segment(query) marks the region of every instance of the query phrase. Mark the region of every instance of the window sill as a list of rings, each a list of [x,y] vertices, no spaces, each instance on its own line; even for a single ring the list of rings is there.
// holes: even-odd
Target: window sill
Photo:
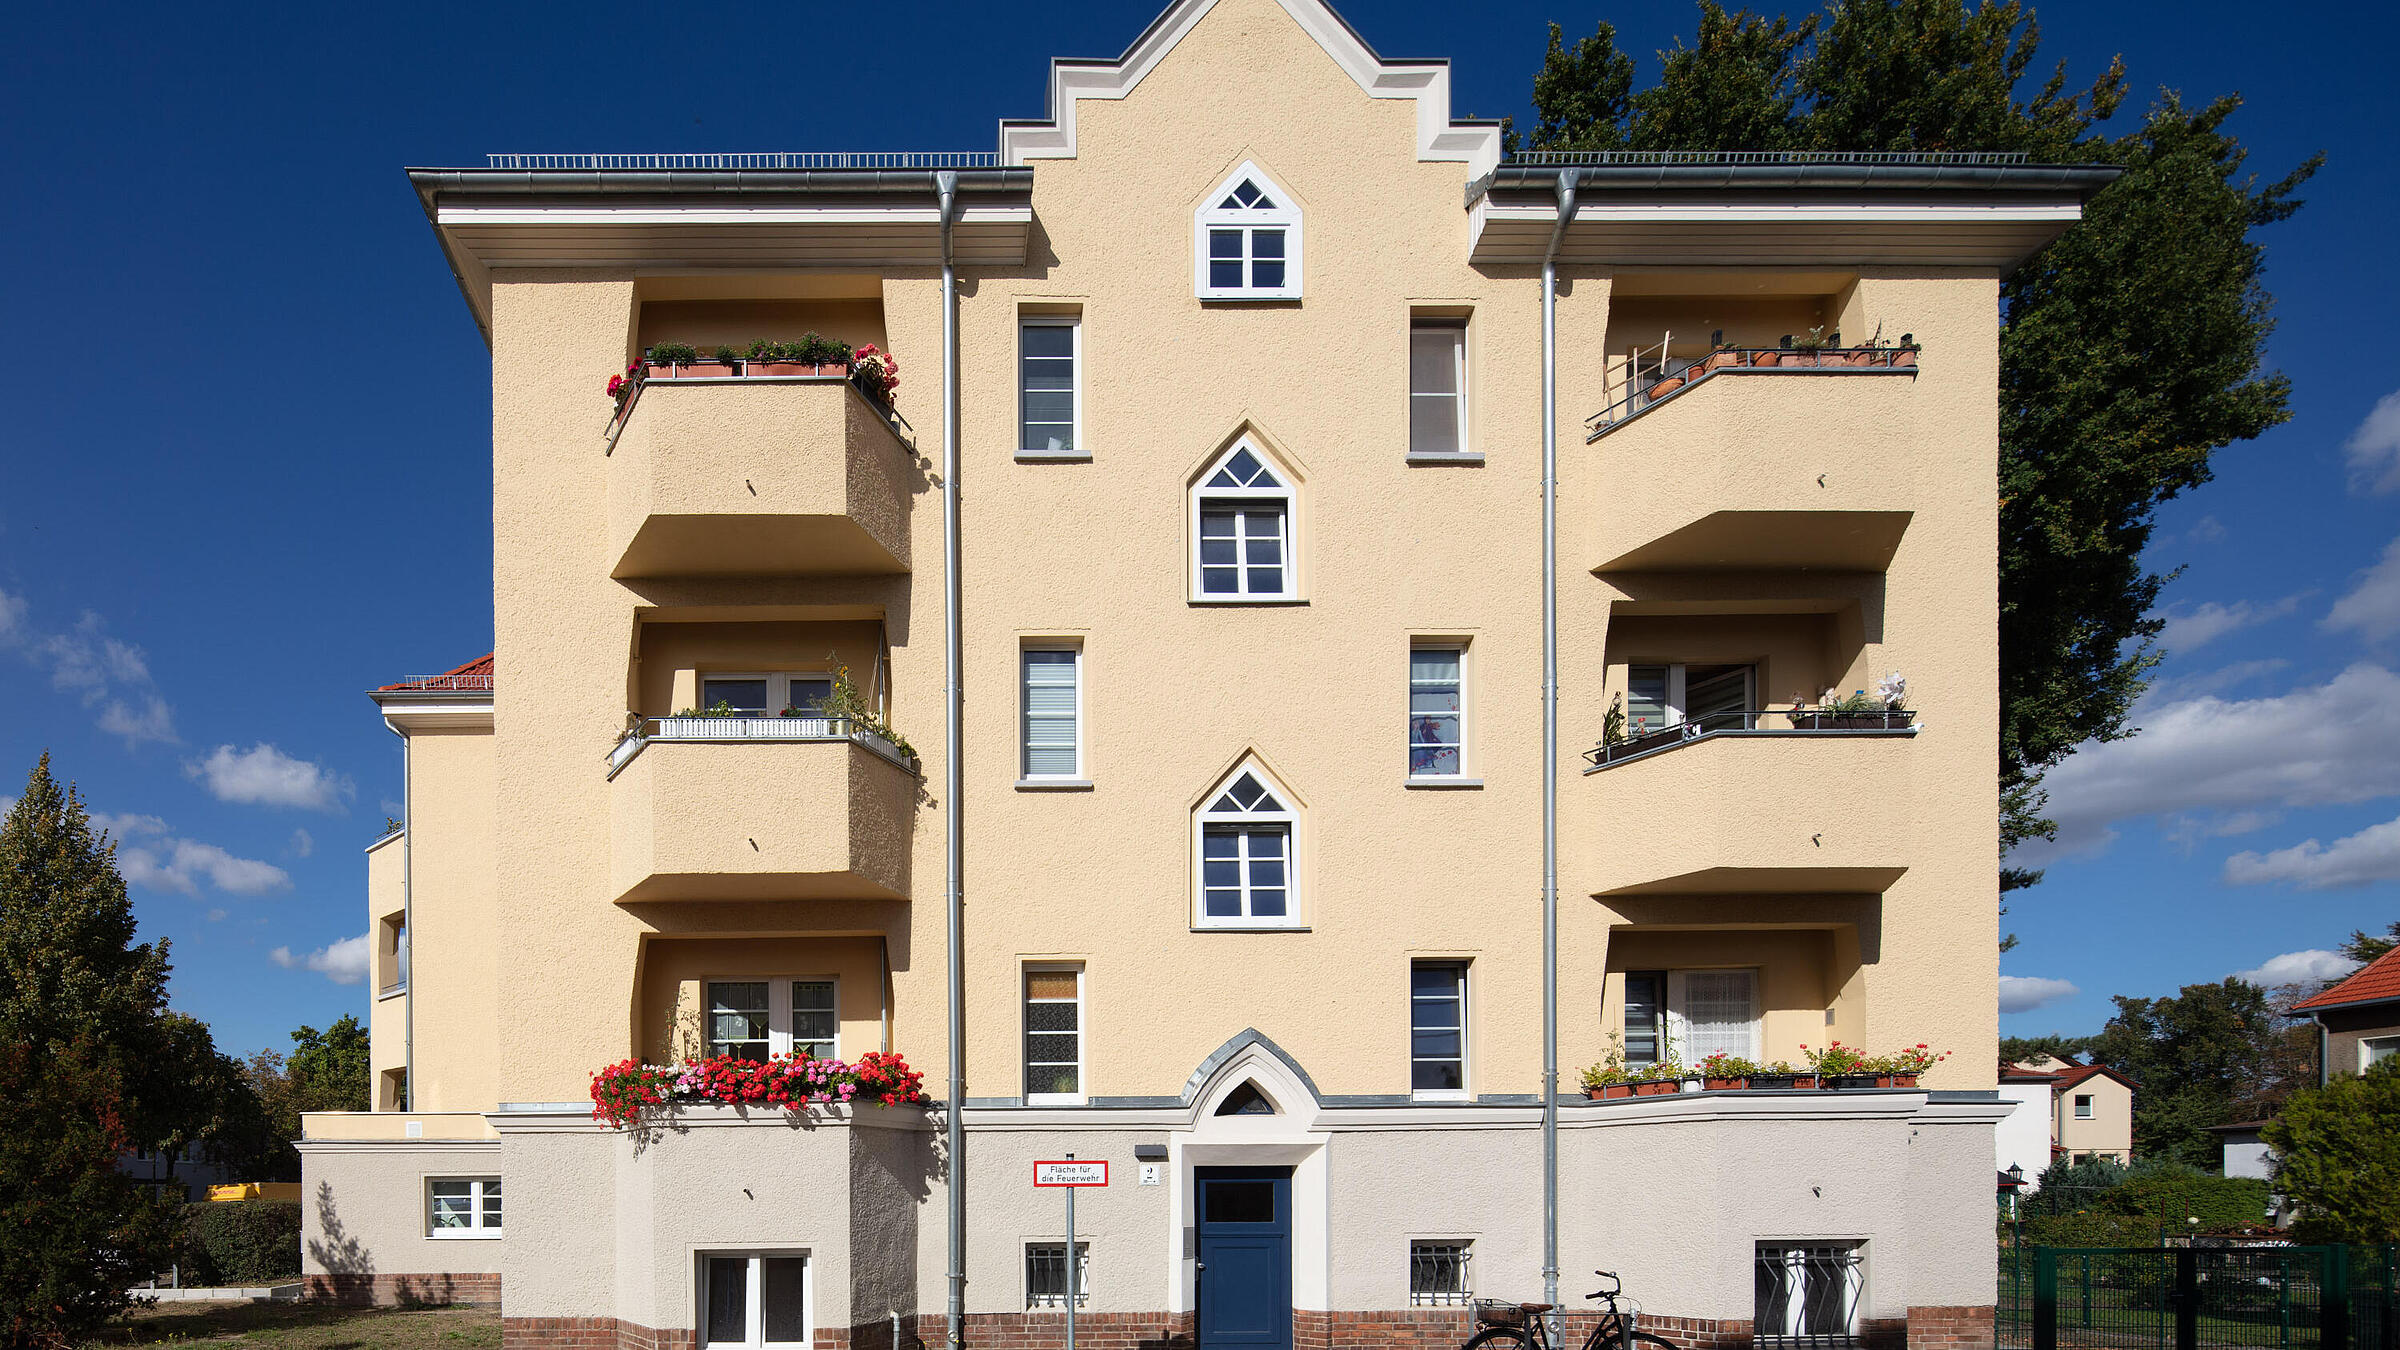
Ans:
[[[1487,461],[1481,452],[1425,452],[1409,451],[1405,457],[1405,463],[1415,466],[1453,465],[1458,466],[1481,466]]]
[[[1085,1106],[1089,1100],[1084,1094],[1028,1094],[1023,1099],[1025,1106],[1032,1107]]]
[[[1284,291],[1247,293],[1229,292],[1199,292],[1196,297],[1202,304],[1239,303],[1297,303],[1304,298],[1299,290]]]
[[[1015,460],[1020,463],[1088,463],[1094,458],[1090,450],[1053,451],[1020,449],[1015,452]]]
[[[1021,792],[1046,792],[1091,791],[1094,786],[1093,781],[1088,779],[1064,779],[1022,778],[1014,782],[1014,789]]]
[[[1441,1090],[1437,1091],[1413,1091],[1409,1100],[1420,1103],[1438,1103],[1467,1102],[1473,1099],[1471,1094],[1463,1090]]]
[[[378,1002],[389,999],[405,996],[408,992],[408,986],[403,983],[397,985],[385,987],[377,991],[376,998]]]
[[[1413,775],[1404,779],[1404,786],[1410,789],[1459,790],[1465,789],[1480,790],[1485,786],[1483,779],[1458,776],[1433,776]]]
[[[1187,604],[1194,606],[1221,607],[1284,607],[1305,606],[1308,602],[1305,598],[1297,597],[1236,596],[1195,596],[1189,598]]]
[[[427,1240],[452,1241],[499,1240],[504,1237],[504,1231],[488,1230],[444,1230],[442,1231],[430,1231],[426,1234]]]
[[[1307,924],[1248,924],[1226,923],[1203,923],[1193,925],[1192,931],[1200,933],[1306,933],[1311,930]]]

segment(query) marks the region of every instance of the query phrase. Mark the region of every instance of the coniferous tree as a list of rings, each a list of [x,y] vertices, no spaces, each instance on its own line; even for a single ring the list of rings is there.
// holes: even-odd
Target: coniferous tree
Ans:
[[[130,1283],[163,1269],[172,1259],[172,1213],[159,1198],[141,1193],[116,1165],[128,1146],[161,1140],[188,1107],[176,1101],[165,1016],[166,944],[135,944],[135,923],[111,844],[92,830],[78,793],[55,782],[45,753],[0,829],[0,1232],[0,1335],[10,1347],[80,1342],[126,1304]]]

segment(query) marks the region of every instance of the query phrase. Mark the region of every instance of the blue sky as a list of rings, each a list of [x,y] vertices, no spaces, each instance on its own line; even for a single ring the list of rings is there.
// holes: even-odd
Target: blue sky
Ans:
[[[13,265],[7,310],[20,342],[0,468],[0,797],[45,746],[124,837],[143,929],[175,940],[174,1000],[243,1054],[367,1005],[357,977],[366,844],[395,803],[399,753],[361,691],[480,655],[490,645],[487,359],[400,170],[479,162],[487,150],[988,149],[999,117],[1041,114],[1048,57],[1115,55],[1153,15],[1147,4],[1068,3],[1042,9],[926,3],[900,23],[845,9],[831,22],[794,10],[787,39],[740,6],[482,6],[467,26],[393,6],[189,8],[41,5],[17,13],[0,64],[0,231]],[[2235,126],[2269,176],[2322,148],[2332,155],[2298,218],[2266,232],[2281,324],[2271,354],[2296,385],[2292,423],[2220,456],[2218,481],[2163,513],[2156,562],[2188,569],[2168,591],[2172,649],[2141,740],[2094,755],[2059,787],[2069,846],[2007,920],[2024,944],[2002,962],[2012,984],[2008,1031],[2095,1030],[2113,993],[2155,993],[2337,943],[2346,930],[2400,918],[2400,603],[2400,398],[2400,363],[2376,336],[2400,299],[2387,247],[2400,193],[2389,129],[2400,117],[2386,58],[2400,36],[2394,10],[2362,6],[2338,24],[2259,23],[2255,5],[2126,3],[2044,8],[2045,52],[2085,79],[2122,50],[2135,88],[2249,95]],[[1579,37],[1605,16],[1643,53],[1692,25],[1688,7],[1354,0],[1344,13],[1387,56],[1452,58],[1458,114],[1523,116],[1550,17]]]

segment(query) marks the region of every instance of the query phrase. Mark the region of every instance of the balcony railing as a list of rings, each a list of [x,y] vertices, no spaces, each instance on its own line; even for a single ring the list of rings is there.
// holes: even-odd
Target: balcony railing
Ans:
[[[1914,709],[1855,711],[1796,708],[1780,710],[1731,710],[1709,713],[1664,728],[1637,731],[1622,741],[1601,744],[1583,754],[1592,773],[1715,737],[1854,736],[1915,735]]]
[[[488,670],[482,672],[466,674],[453,673],[409,676],[392,687],[395,691],[416,692],[492,692],[495,686],[494,675]]]
[[[1645,349],[1635,349],[1626,359],[1628,393],[1586,420],[1588,445],[1636,417],[1711,378],[1727,374],[1916,374],[1919,349],[1904,336],[1900,345],[1832,347],[1804,349],[1789,346],[1770,348],[1719,347],[1702,358],[1666,358],[1661,347],[1646,350],[1655,354],[1645,361]]]
[[[914,773],[916,764],[892,742],[846,717],[816,716],[677,716],[661,718],[629,718],[632,724],[609,755],[609,776],[612,780],[652,742],[719,742],[764,743],[852,741]]]

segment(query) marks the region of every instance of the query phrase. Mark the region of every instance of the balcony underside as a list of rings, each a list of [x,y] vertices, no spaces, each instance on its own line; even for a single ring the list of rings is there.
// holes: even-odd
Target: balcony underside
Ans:
[[[1597,893],[1603,896],[1790,895],[1877,895],[1889,890],[1908,871],[1904,866],[1860,867],[1727,867],[1719,866],[1614,887]]]
[[[907,900],[918,780],[914,774],[865,744],[839,737],[779,742],[655,740],[627,759],[610,782],[613,886],[618,903],[676,900],[734,901],[834,899]]]
[[[625,547],[611,576],[621,579],[661,576],[714,576],[819,574],[886,574],[907,572],[906,564],[872,533],[847,516],[719,515],[652,515],[645,518]]]
[[[1831,570],[1881,573],[1888,569],[1913,515],[1908,511],[1798,510],[1725,510],[1714,512],[1640,544],[1597,565],[1598,573],[1715,572],[1734,570]]]

